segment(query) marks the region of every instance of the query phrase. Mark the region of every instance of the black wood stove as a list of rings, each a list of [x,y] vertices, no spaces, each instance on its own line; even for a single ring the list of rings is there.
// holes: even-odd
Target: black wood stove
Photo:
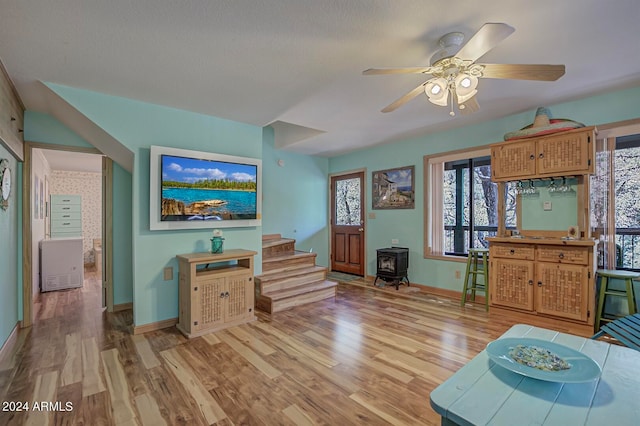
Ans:
[[[377,249],[377,271],[374,286],[379,278],[386,282],[390,282],[396,286],[397,291],[400,284],[404,284],[401,280],[406,280],[407,285],[410,286],[410,282],[408,278],[408,259],[409,249],[400,247],[393,247],[389,248]]]

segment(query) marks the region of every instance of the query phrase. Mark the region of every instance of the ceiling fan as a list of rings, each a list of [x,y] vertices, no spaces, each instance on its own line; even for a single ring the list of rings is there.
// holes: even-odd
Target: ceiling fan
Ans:
[[[448,33],[439,39],[441,49],[432,56],[428,67],[369,69],[363,71],[363,75],[404,74],[424,74],[433,76],[383,109],[382,112],[391,112],[422,93],[426,94],[430,102],[440,106],[447,106],[450,98],[451,104],[450,116],[455,116],[454,105],[462,112],[475,112],[479,107],[475,97],[479,78],[513,79],[547,81],[555,81],[565,74],[565,65],[527,64],[488,64],[475,62],[514,32],[514,28],[504,23],[485,23],[463,46],[464,34],[457,32]]]

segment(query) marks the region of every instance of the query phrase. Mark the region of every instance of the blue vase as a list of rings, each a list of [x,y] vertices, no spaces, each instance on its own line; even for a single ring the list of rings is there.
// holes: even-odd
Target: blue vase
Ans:
[[[216,254],[223,253],[223,244],[224,238],[220,237],[212,237],[211,240],[211,253]]]

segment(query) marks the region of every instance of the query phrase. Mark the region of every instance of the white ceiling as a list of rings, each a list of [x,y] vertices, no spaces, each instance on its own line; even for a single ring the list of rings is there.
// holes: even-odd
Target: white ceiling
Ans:
[[[40,149],[41,152],[49,164],[49,166],[52,170],[65,171],[74,171],[83,172],[102,173],[102,155],[77,152],[62,151],[58,150]]]
[[[277,122],[286,148],[301,153],[331,156],[364,147],[474,123],[611,90],[640,84],[640,0],[526,0],[494,0],[479,2],[471,0],[263,0],[212,1],[208,0],[55,0],[0,0],[0,56],[28,110],[45,111],[39,80],[165,105],[260,126]],[[566,74],[556,82],[481,79],[477,97],[482,109],[474,114],[450,118],[448,109],[430,104],[422,95],[392,113],[383,114],[379,110],[427,79],[419,75],[361,76],[364,69],[428,65],[429,58],[437,49],[438,38],[449,31],[461,31],[469,38],[486,22],[505,22],[516,28],[516,32],[483,57],[479,62],[566,64]],[[285,137],[288,129],[305,138]]]

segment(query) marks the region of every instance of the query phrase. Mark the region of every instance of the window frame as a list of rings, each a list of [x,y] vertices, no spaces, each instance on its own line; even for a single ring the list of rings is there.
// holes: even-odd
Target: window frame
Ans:
[[[463,160],[473,158],[491,156],[490,144],[480,146],[430,155],[425,155],[423,159],[424,203],[424,226],[423,257],[427,259],[436,259],[463,262],[467,261],[466,256],[446,254],[444,250],[443,192],[441,183],[444,175],[444,164],[447,162]]]
[[[596,235],[602,245],[605,254],[604,265],[606,268],[613,269],[638,270],[631,268],[617,268],[616,261],[616,219],[615,196],[615,152],[617,149],[617,139],[631,135],[640,134],[640,119],[629,120],[597,126],[598,130],[596,141],[599,152],[607,152],[608,156],[608,172],[609,176],[608,180],[607,199],[607,215],[604,228],[595,228],[595,224],[591,225],[593,231],[598,233],[602,232],[602,235]]]

